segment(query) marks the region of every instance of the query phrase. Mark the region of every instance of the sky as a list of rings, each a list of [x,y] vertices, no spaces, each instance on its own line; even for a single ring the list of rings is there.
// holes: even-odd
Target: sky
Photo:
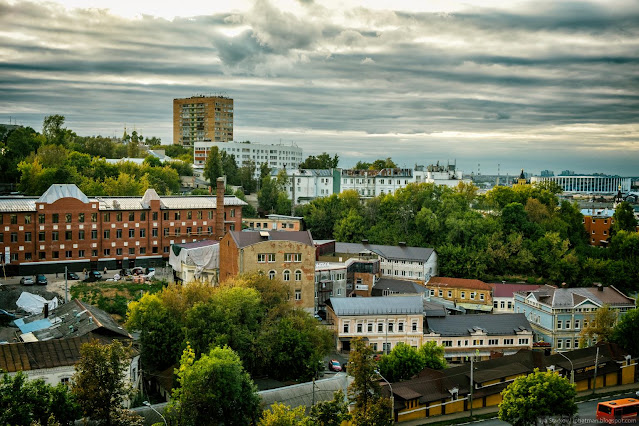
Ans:
[[[107,0],[27,1],[0,0],[0,124],[16,122],[40,130],[44,116],[58,113],[66,117],[66,126],[80,135],[121,136],[125,126],[147,136],[159,136],[165,144],[172,142],[172,100],[199,94],[220,94],[234,99],[234,140],[298,145],[305,154],[338,153],[341,167],[350,167],[358,161],[390,157],[401,167],[453,162],[466,173],[517,173],[522,168],[537,175],[542,169],[639,176],[639,2],[626,0],[584,1],[471,1],[235,0],[229,2],[182,0],[176,2]]]

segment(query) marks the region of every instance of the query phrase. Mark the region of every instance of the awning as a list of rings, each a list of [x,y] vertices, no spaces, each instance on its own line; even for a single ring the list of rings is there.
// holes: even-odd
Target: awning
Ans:
[[[469,310],[491,312],[493,308],[491,305],[478,304],[466,303],[457,303],[457,306],[463,307],[464,309]]]

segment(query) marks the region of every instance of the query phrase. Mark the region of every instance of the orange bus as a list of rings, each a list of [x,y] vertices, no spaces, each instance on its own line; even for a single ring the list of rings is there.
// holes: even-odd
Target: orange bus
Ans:
[[[615,423],[636,423],[639,410],[639,399],[633,398],[622,399],[603,402],[597,404],[596,417],[598,421],[612,424]]]

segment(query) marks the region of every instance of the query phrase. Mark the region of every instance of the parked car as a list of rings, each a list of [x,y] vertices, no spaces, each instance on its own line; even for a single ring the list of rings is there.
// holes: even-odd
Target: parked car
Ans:
[[[119,271],[119,275],[122,277],[131,276],[132,274],[130,269],[124,268]]]
[[[102,279],[102,274],[98,271],[91,271],[88,273],[88,277],[85,280],[85,281],[90,282],[98,281]]]
[[[34,285],[35,282],[34,281],[33,277],[27,276],[25,276],[20,279],[20,284],[23,285]]]
[[[67,277],[65,277],[69,280],[78,280],[80,279],[77,273],[71,272],[67,272]]]
[[[333,359],[329,362],[328,367],[329,370],[337,372],[341,372],[342,371],[342,367],[339,361]]]
[[[47,277],[43,274],[38,274],[36,280],[36,284],[41,285],[47,285],[48,283]]]
[[[144,268],[140,267],[135,267],[131,269],[131,273],[134,275],[143,275],[144,273]]]

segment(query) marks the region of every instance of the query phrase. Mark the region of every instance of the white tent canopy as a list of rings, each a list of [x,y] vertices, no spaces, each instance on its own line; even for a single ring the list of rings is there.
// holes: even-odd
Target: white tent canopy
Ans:
[[[213,270],[219,268],[219,241],[204,241],[172,245],[170,253],[169,263],[175,272],[181,273],[183,269],[183,265],[190,265],[195,266],[195,275],[198,279],[203,270]]]
[[[34,294],[26,292],[22,292],[20,296],[16,302],[16,305],[20,308],[31,314],[37,314],[42,313],[45,304],[49,303],[49,310],[52,310],[58,307],[59,303],[56,297],[48,301],[44,297]]]

